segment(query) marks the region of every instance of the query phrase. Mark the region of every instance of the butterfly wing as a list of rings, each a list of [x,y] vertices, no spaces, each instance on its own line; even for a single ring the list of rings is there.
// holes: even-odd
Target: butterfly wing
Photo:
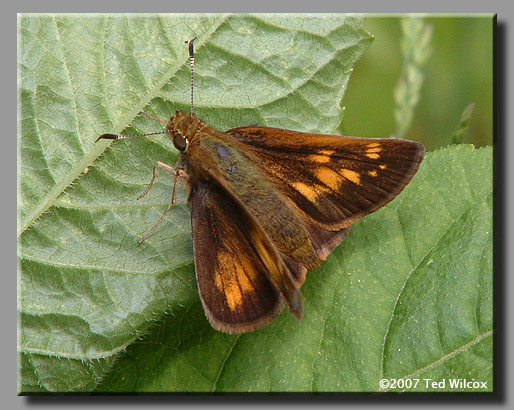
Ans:
[[[240,333],[254,330],[270,322],[282,309],[286,300],[293,314],[300,318],[302,309],[300,294],[289,270],[274,248],[265,234],[246,211],[240,206],[221,188],[215,184],[196,181],[192,187],[189,201],[191,213],[195,266],[200,297],[207,317],[214,328],[230,333]]]
[[[281,192],[292,201],[311,225],[333,232],[346,228],[365,215],[375,211],[389,202],[401,192],[415,174],[424,155],[424,148],[420,143],[399,139],[376,139],[345,137],[330,135],[311,134],[272,128],[254,126],[237,128],[226,132],[235,139],[245,144],[253,156],[255,162]]]

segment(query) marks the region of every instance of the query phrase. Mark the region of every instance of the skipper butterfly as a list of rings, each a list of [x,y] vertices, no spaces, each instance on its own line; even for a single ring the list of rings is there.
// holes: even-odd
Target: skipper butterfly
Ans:
[[[189,43],[191,70],[191,113],[176,112],[167,123],[143,112],[147,116],[166,125],[165,131],[138,135],[103,134],[97,139],[123,139],[166,132],[180,154],[174,167],[157,161],[149,187],[137,199],[147,194],[161,169],[174,177],[172,201],[158,222],[140,241],[149,236],[163,219],[174,203],[177,179],[185,184],[189,192],[195,268],[199,292],[206,316],[214,328],[229,333],[241,333],[255,330],[271,322],[287,304],[291,313],[301,320],[303,304],[299,289],[305,280],[307,271],[319,265],[346,236],[351,225],[364,216],[379,209],[397,196],[413,178],[424,156],[424,147],[419,143],[401,139],[374,139],[315,134],[260,126],[241,127],[222,132],[213,129],[193,114],[194,38]]]

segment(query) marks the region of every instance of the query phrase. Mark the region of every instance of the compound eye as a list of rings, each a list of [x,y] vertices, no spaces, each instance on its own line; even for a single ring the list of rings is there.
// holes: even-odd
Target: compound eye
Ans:
[[[185,151],[187,147],[187,140],[179,133],[175,133],[173,136],[173,143],[176,148],[181,151]]]

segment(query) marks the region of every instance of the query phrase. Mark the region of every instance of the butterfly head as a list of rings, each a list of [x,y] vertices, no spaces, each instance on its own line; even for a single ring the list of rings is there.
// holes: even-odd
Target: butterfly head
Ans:
[[[187,150],[189,144],[196,134],[205,124],[199,119],[192,114],[178,111],[172,116],[168,123],[166,128],[170,139],[171,139],[174,145],[179,151],[184,152]]]

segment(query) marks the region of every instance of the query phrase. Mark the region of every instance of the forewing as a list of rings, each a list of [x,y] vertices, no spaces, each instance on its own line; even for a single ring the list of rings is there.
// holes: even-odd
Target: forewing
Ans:
[[[314,134],[264,127],[242,127],[227,131],[228,134],[246,145],[253,156],[255,162],[275,184],[275,186],[301,210],[305,218],[316,225],[331,231],[336,231],[346,228],[366,214],[373,212],[391,201],[410,181],[418,169],[424,154],[424,146],[415,142],[398,139],[373,139]]]
[[[191,211],[195,266],[199,292],[206,315],[214,328],[230,333],[240,333],[254,330],[270,322],[282,309],[286,300],[295,316],[301,317],[301,297],[289,271],[265,235],[246,212],[225,192],[215,184],[197,182],[192,188],[189,202]]]

